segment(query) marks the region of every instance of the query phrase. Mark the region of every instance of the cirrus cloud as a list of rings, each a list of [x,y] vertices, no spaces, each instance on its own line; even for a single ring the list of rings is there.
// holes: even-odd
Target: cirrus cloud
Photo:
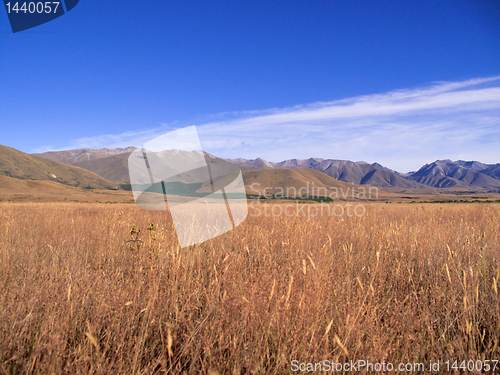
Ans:
[[[280,161],[286,159],[315,157],[373,162],[378,162],[390,168],[403,172],[417,169],[423,164],[442,158],[476,160],[488,163],[500,163],[500,76],[456,82],[439,82],[423,87],[355,97],[329,102],[322,102],[285,108],[224,114],[221,120],[196,124],[204,150],[220,157],[233,158],[261,158],[272,161]],[[90,148],[138,146],[163,133],[192,124],[164,124],[160,127],[141,131],[130,131],[115,135],[103,135],[76,140],[69,148]]]

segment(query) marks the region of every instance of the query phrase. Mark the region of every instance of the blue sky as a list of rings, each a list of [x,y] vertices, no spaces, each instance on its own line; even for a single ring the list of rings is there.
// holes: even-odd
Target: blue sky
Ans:
[[[36,28],[12,35],[5,10],[0,10],[0,143],[28,152],[89,147],[94,148],[136,145],[164,132],[195,124],[206,150],[222,157],[261,157],[275,162],[285,159],[315,157],[374,161],[404,172],[440,158],[481,160],[490,163],[500,162],[500,6],[497,0],[401,1],[216,1],[168,2],[151,0],[147,2],[82,0],[66,15]]]

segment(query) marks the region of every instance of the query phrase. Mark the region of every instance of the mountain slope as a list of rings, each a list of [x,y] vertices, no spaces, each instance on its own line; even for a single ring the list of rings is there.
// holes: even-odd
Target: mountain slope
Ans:
[[[132,152],[127,152],[96,159],[86,160],[82,159],[72,164],[74,165],[89,170],[108,180],[121,184],[130,184],[130,179],[128,169],[128,159]]]
[[[483,163],[476,161],[468,161],[458,160],[453,163],[460,165],[458,166],[464,167],[470,169],[474,171],[481,171],[491,166],[491,165]]]
[[[493,178],[498,179],[500,180],[500,163],[489,166],[488,168],[487,168],[480,171],[480,172],[489,176]]]
[[[9,147],[0,145],[0,175],[11,177],[23,180],[46,180],[58,182],[66,185],[83,188],[102,189],[116,189],[116,184],[106,180],[97,174],[81,168],[27,154]]]
[[[471,169],[463,167],[461,165],[450,160],[439,160],[424,166],[419,170],[407,178],[426,185],[440,188],[459,187],[463,188],[467,187],[486,188],[500,188],[500,180],[495,179],[483,173],[475,171]]]
[[[114,155],[119,155],[125,153],[129,153],[129,154],[135,150],[135,147],[129,147],[125,148],[113,148],[91,149],[83,149],[60,151],[54,151],[36,154],[32,155],[68,164],[76,164],[77,162],[95,160],[108,157]]]
[[[367,172],[360,182],[361,185],[368,184],[375,186],[385,188],[392,187],[412,189],[421,189],[426,187],[417,182],[409,180],[383,167],[375,167],[368,172]]]

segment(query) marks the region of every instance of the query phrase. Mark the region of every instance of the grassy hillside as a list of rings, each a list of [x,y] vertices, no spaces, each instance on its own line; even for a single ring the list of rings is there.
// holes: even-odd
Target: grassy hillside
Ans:
[[[9,147],[0,145],[0,175],[11,177],[24,180],[45,180],[57,182],[67,185],[81,188],[92,189],[117,189],[117,184],[109,181],[94,173],[85,169],[27,154]]]

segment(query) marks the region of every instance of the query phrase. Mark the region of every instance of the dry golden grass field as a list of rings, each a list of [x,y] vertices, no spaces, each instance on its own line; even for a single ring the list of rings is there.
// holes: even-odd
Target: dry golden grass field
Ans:
[[[303,362],[367,360],[372,362],[401,363],[500,359],[500,300],[498,296],[500,264],[500,204],[367,204],[364,217],[257,217],[251,216],[234,230],[209,241],[180,250],[171,221],[164,212],[144,211],[128,204],[32,203],[0,203],[0,374],[290,374],[292,360]],[[129,234],[133,224],[142,231],[137,235]],[[155,232],[146,229],[153,221],[158,226]]]

